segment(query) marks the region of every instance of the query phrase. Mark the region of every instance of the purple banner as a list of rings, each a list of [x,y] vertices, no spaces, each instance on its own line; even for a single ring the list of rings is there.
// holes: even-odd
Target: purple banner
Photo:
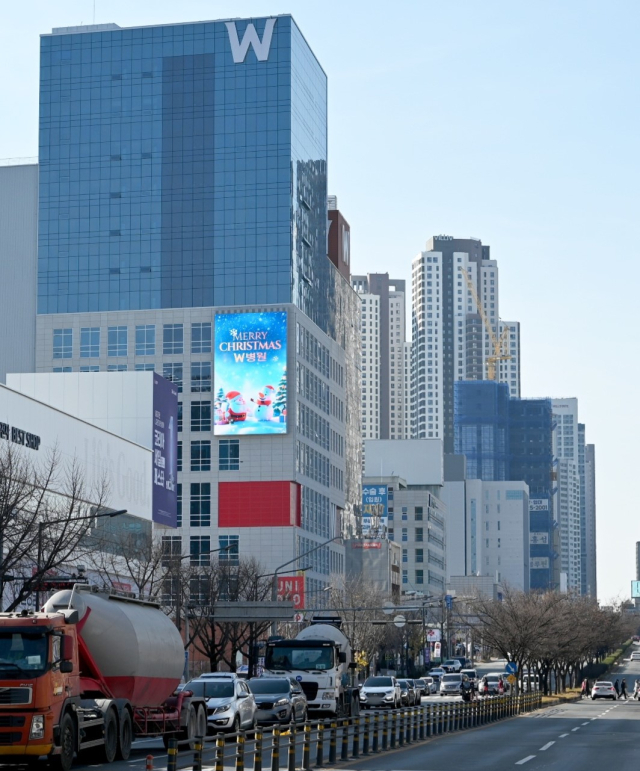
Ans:
[[[177,437],[178,395],[177,386],[154,372],[153,413],[153,437],[152,441],[153,459],[153,482],[152,521],[171,528],[177,527]]]

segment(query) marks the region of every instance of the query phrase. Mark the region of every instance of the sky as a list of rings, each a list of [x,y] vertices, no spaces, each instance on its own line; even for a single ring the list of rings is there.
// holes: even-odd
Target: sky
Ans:
[[[110,22],[128,26],[292,13],[329,77],[329,185],[352,229],[352,268],[355,273],[390,272],[394,278],[410,278],[411,262],[433,234],[480,238],[500,267],[500,310],[503,318],[522,322],[522,396],[579,397],[580,420],[587,426],[587,442],[596,444],[597,490],[598,596],[603,600],[627,596],[635,573],[635,543],[640,537],[634,490],[633,437],[640,435],[640,411],[631,398],[640,379],[634,298],[619,285],[631,283],[639,241],[634,228],[638,210],[640,86],[637,32],[640,27],[640,2],[616,0],[535,0],[397,0],[393,3],[356,0],[313,2],[309,0],[94,0],[80,0],[24,0],[20,3],[1,2],[0,20],[0,159],[37,156],[38,36],[54,27]]]

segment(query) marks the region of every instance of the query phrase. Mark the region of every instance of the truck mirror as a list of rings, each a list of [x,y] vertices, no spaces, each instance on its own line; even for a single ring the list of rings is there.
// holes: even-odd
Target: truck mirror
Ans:
[[[339,663],[346,663],[347,659],[347,655],[345,651],[339,651],[339,655],[338,657]]]
[[[61,654],[61,658],[63,662],[73,662],[74,654],[75,650],[74,639],[71,635],[65,635],[62,637]]]
[[[61,661],[60,666],[60,672],[63,673],[72,673],[73,671],[73,662],[71,661]]]

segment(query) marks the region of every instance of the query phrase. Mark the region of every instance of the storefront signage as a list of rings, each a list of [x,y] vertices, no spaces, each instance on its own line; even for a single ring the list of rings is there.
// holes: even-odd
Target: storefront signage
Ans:
[[[37,451],[39,449],[41,442],[40,436],[27,432],[14,426],[10,426],[8,423],[0,422],[0,439],[4,439]]]

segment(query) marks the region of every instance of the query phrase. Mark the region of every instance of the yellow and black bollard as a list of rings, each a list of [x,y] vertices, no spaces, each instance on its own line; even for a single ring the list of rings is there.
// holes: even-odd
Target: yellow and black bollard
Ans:
[[[309,771],[310,767],[310,759],[311,737],[311,725],[306,721],[304,727],[303,746],[302,769],[304,771]]]
[[[239,731],[237,735],[236,744],[236,762],[235,771],[245,771],[245,734],[243,731]]]
[[[202,771],[202,755],[204,739],[202,737],[198,737],[194,743],[193,767],[193,771]]]
[[[167,771],[176,771],[177,765],[178,745],[176,737],[171,737],[168,741],[168,750]]]
[[[369,755],[370,733],[370,718],[368,714],[365,714],[363,719],[364,721],[364,730],[362,752],[363,755]]]
[[[262,729],[257,727],[254,736],[254,766],[253,771],[262,771],[263,755],[263,733]]]
[[[353,717],[353,724],[354,728],[353,732],[352,751],[352,758],[358,758],[360,753],[360,720],[358,716]]]
[[[349,757],[349,727],[350,723],[349,719],[344,718],[342,721],[341,753],[341,760],[346,761]]]
[[[295,718],[291,724],[290,730],[288,752],[288,771],[296,771],[296,729]]]
[[[337,756],[337,722],[332,720],[330,728],[329,760],[330,764],[335,764]]]
[[[224,771],[224,756],[225,740],[223,734],[218,734],[216,738],[216,750],[215,767],[215,771]]]
[[[383,713],[382,738],[382,751],[386,751],[389,748],[388,733],[389,718],[387,713]]]
[[[372,748],[372,752],[376,754],[379,750],[379,713],[375,711],[373,718],[373,727]]]
[[[271,771],[279,771],[280,765],[279,759],[280,747],[280,728],[276,726],[273,728],[272,735],[271,767]]]

